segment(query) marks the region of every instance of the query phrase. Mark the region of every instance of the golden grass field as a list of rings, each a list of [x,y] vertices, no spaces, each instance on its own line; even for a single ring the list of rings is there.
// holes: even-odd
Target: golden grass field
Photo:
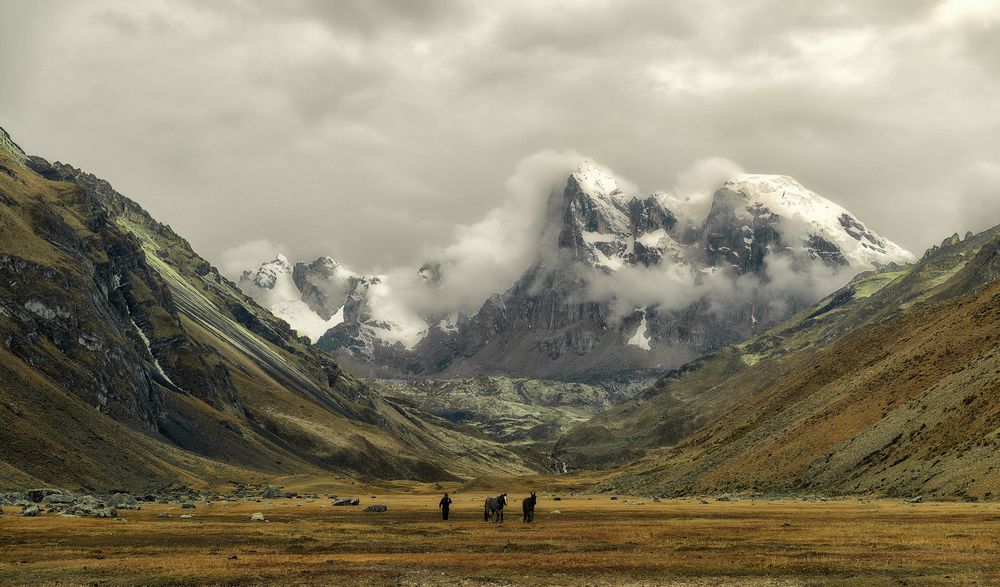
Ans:
[[[504,525],[487,524],[481,519],[485,493],[455,493],[451,521],[441,522],[436,505],[439,493],[362,495],[362,506],[331,508],[329,499],[217,503],[183,511],[177,504],[145,506],[142,511],[121,511],[122,520],[66,518],[49,514],[31,519],[9,514],[0,518],[0,584],[179,585],[197,584],[370,585],[720,585],[873,585],[1000,584],[1000,504],[939,503],[905,504],[897,500],[763,501],[666,500],[656,504],[644,498],[597,496],[540,496],[534,525],[520,522],[520,494],[511,502]],[[387,513],[366,513],[362,509],[371,502],[388,504]],[[264,512],[269,522],[250,522],[252,512]],[[178,518],[192,512],[193,519]]]

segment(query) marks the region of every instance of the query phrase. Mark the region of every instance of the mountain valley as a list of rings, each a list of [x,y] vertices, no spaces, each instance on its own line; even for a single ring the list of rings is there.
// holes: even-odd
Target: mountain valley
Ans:
[[[297,264],[280,255],[230,282],[175,233],[105,182],[72,166],[27,155],[4,133],[0,133],[0,243],[0,369],[3,375],[0,474],[9,487],[141,488],[253,483],[288,475],[336,475],[356,479],[458,482],[545,474],[584,475],[599,490],[675,495],[710,492],[871,493],[989,498],[995,480],[997,329],[1000,229],[949,238],[918,259],[876,233],[847,211],[785,176],[742,175],[686,200],[664,192],[641,197],[623,191],[628,182],[585,162],[548,196],[535,258],[508,290],[490,296],[477,311],[418,315],[394,302],[398,286],[386,275],[363,275],[328,257]],[[447,263],[428,262],[415,273],[430,294],[457,278]]]

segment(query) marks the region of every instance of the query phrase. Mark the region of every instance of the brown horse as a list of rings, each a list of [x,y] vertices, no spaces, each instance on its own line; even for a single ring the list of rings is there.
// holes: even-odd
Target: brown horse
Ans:
[[[529,523],[533,521],[534,515],[534,510],[537,500],[536,493],[532,491],[529,497],[522,500],[523,518],[523,523]]]

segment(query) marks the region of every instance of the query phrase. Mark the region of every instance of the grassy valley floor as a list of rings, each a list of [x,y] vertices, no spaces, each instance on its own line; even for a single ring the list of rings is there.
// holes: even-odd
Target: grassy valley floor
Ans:
[[[651,500],[621,496],[613,501],[607,496],[541,496],[533,525],[520,522],[520,493],[512,502],[503,526],[482,522],[483,493],[455,493],[451,521],[439,521],[437,494],[421,487],[421,492],[363,495],[358,507],[330,507],[330,500],[277,499],[260,502],[220,502],[183,511],[177,504],[145,506],[142,511],[120,511],[121,520],[66,518],[50,514],[24,519],[9,505],[0,520],[0,584],[196,585],[200,584],[383,585],[663,585],[877,585],[1000,584],[1000,503],[903,503],[897,500],[777,501]],[[386,513],[364,512],[365,505],[387,504]],[[253,512],[263,512],[268,522],[251,522]]]

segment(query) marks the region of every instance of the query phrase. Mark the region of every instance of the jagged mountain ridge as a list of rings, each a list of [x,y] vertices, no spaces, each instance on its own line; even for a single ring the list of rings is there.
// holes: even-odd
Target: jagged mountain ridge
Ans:
[[[672,372],[651,389],[573,429],[559,440],[554,457],[583,468],[626,466],[602,487],[611,491],[676,494],[731,491],[810,492],[833,494],[881,493],[904,496],[955,496],[973,499],[992,496],[999,476],[997,427],[1000,422],[1000,357],[997,334],[1000,330],[1000,226],[977,235],[952,236],[912,265],[859,274],[850,284],[777,327]]]
[[[413,319],[391,315],[379,305],[391,289],[383,276],[356,277],[330,307],[343,308],[343,321],[321,336],[316,345],[331,351],[358,372],[383,377],[470,376],[485,373],[590,381],[637,369],[668,369],[743,339],[785,319],[835,287],[816,283],[840,274],[841,283],[857,272],[913,259],[909,253],[873,232],[851,213],[784,176],[741,175],[696,202],[661,193],[644,196],[625,192],[615,175],[586,162],[549,196],[538,258],[507,291],[493,295],[472,315],[457,313]],[[661,300],[629,299],[644,281],[662,280]],[[431,262],[420,269],[427,287],[435,287],[449,267]],[[786,274],[803,283],[787,287],[777,284]]]
[[[531,471],[530,464],[496,444],[471,436],[399,399],[387,399],[339,368],[329,356],[298,337],[287,324],[259,306],[191,249],[188,243],[102,180],[68,165],[28,156],[4,132],[0,132],[0,374],[0,404],[5,425],[0,427],[0,485],[8,487],[51,484],[89,488],[143,488],[170,484],[254,480],[291,473],[334,473],[379,478],[447,479],[492,470]]]

